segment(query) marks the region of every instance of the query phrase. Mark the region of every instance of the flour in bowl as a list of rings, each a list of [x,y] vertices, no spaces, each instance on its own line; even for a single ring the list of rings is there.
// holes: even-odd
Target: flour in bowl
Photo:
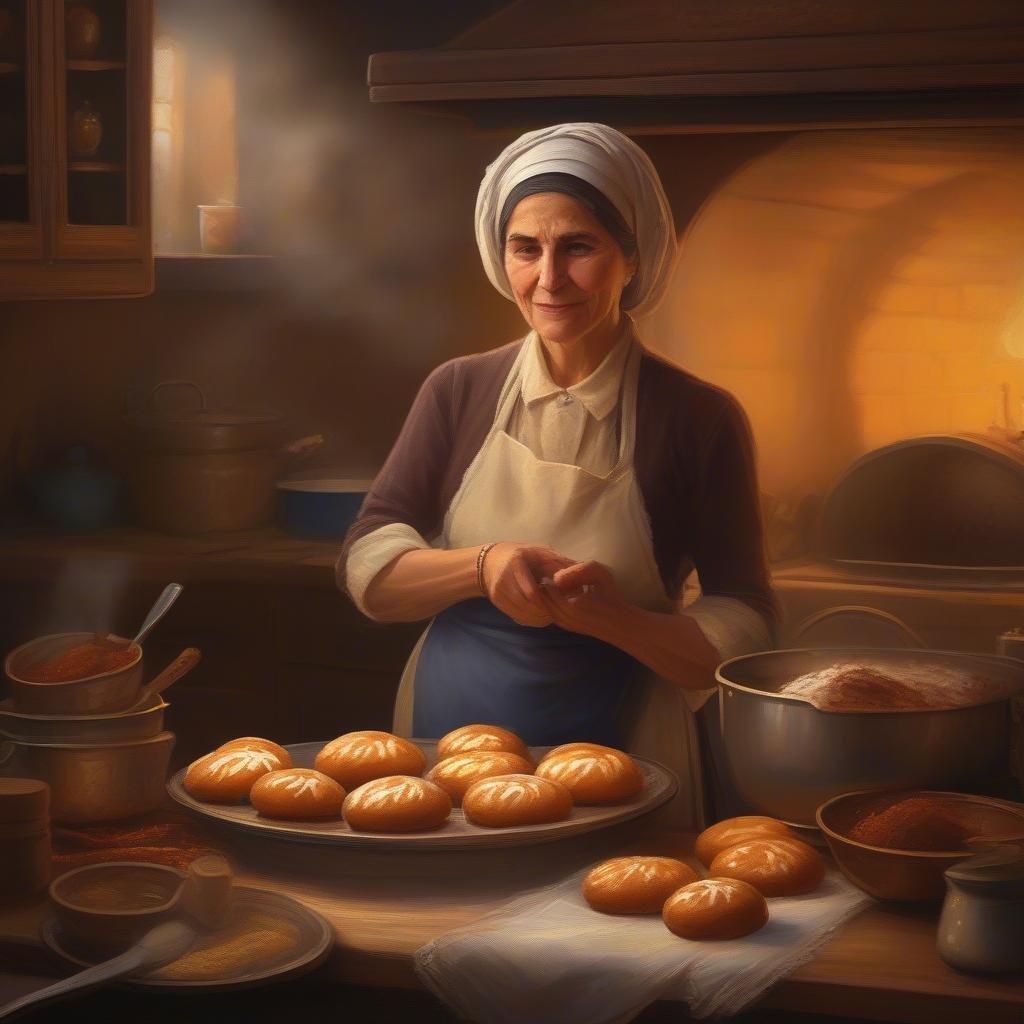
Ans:
[[[937,710],[978,704],[1011,696],[1007,685],[962,668],[925,662],[908,662],[899,666],[864,663],[838,663],[800,676],[786,683],[778,692],[783,695],[805,699],[820,710],[839,711]]]

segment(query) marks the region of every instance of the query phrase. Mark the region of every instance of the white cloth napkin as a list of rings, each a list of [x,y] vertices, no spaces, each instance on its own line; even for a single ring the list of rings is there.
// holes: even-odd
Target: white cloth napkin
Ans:
[[[760,931],[739,940],[697,942],[682,939],[669,932],[659,916],[608,916],[589,909],[579,891],[586,869],[555,885],[528,893],[475,923],[449,932],[418,949],[414,968],[426,986],[465,1018],[481,1024],[619,1024],[633,1019],[645,1006],[658,999],[685,1000],[693,1016],[734,1015],[796,967],[812,958],[840,925],[872,901],[830,867],[821,887],[811,895],[769,899],[770,920]]]

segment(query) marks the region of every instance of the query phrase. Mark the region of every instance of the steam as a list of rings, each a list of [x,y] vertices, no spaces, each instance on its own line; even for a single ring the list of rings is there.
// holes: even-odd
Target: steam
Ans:
[[[131,624],[123,621],[120,604],[126,592],[131,573],[130,565],[124,555],[79,555],[65,565],[56,583],[48,612],[39,626],[39,635],[64,632],[92,631],[105,634],[109,632],[135,634]]]
[[[460,150],[472,145],[462,127],[418,115],[372,106],[360,81],[366,55],[350,42],[333,67],[323,65],[323,41],[302,36],[304,22],[266,1],[227,5],[181,3],[158,4],[158,29],[174,39],[184,54],[184,74],[191,77],[184,119],[186,147],[189,126],[209,117],[210,90],[194,88],[208,67],[225,59],[210,40],[230,40],[237,77],[237,145],[241,203],[257,250],[278,256],[272,268],[285,295],[282,320],[300,311],[302,317],[357,328],[386,359],[417,370],[451,354],[451,336],[457,325],[455,303],[449,297],[454,282],[468,272],[480,274],[472,232],[472,212],[478,173]],[[216,203],[217,196],[198,196],[185,190],[183,202]],[[198,154],[196,162],[217,164],[215,153]],[[183,214],[190,226],[195,212],[189,207]]]

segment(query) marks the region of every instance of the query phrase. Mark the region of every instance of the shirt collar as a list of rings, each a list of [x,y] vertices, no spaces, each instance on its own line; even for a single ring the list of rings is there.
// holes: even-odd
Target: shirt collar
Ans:
[[[631,335],[629,318],[624,316],[619,339],[599,366],[585,379],[567,388],[563,388],[553,381],[548,370],[537,331],[532,331],[527,341],[528,347],[521,376],[521,395],[527,406],[556,394],[567,392],[579,401],[590,415],[599,420],[607,416],[617,405],[625,363],[630,349]]]

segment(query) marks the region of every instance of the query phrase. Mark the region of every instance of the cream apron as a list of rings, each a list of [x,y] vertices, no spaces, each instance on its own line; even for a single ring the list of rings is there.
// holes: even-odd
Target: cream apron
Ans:
[[[621,403],[620,451],[616,466],[602,477],[575,466],[541,460],[505,430],[520,395],[522,365],[532,339],[525,341],[499,396],[494,422],[448,509],[438,547],[451,548],[472,547],[495,540],[545,545],[575,560],[593,559],[609,567],[627,599],[649,610],[672,611],[673,605],[666,592],[654,557],[649,524],[633,466],[637,385],[642,350],[634,343],[625,367]],[[704,812],[700,752],[691,704],[698,707],[701,699],[639,665],[635,677],[616,713],[627,750],[667,765],[679,778],[679,792],[662,815],[665,823],[692,830],[703,827]],[[413,735],[414,707],[418,723],[424,720],[422,705],[416,706],[416,680],[425,646],[438,622],[437,618],[417,643],[403,674],[396,701],[393,729],[400,735]]]

